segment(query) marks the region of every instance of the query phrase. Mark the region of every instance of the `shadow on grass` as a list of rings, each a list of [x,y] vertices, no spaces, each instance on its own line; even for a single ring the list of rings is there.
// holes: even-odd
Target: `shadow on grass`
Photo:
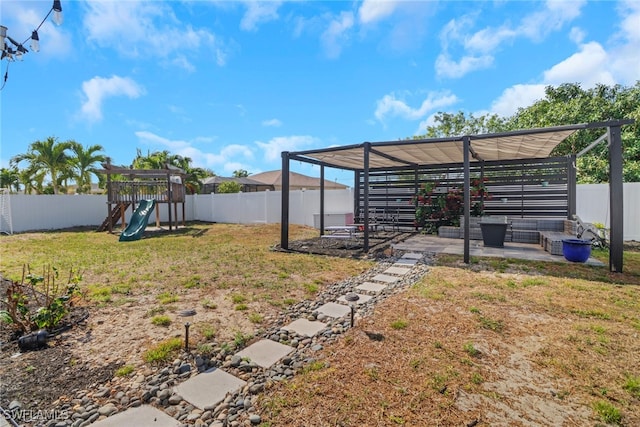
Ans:
[[[621,285],[640,285],[640,251],[625,251],[623,255],[623,273],[610,272],[608,268],[609,250],[594,250],[591,256],[603,262],[606,266],[595,266],[578,263],[550,262],[507,258],[471,257],[471,262],[469,266],[462,264],[462,255],[449,255],[441,254],[436,257],[436,265],[443,266],[465,268],[490,271],[503,272],[512,271],[525,274],[538,275],[578,279]]]

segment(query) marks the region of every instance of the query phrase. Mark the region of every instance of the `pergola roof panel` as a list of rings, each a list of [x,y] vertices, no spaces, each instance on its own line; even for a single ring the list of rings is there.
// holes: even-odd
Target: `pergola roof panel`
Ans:
[[[354,170],[364,169],[364,153],[367,146],[370,147],[368,168],[378,169],[427,165],[463,163],[464,140],[468,137],[473,155],[470,161],[514,160],[549,157],[554,148],[569,136],[578,130],[587,127],[587,125],[572,125],[493,134],[487,134],[458,137],[378,142],[290,153],[293,158],[333,167]]]

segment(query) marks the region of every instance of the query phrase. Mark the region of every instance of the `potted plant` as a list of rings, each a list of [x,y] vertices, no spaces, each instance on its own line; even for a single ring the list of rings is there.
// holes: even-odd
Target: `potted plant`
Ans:
[[[436,234],[440,226],[460,226],[460,218],[464,213],[464,207],[463,190],[456,186],[450,187],[441,186],[439,182],[433,181],[422,185],[411,201],[416,205],[416,213],[415,226],[425,233]],[[484,215],[484,200],[491,198],[485,186],[486,179],[477,179],[471,180],[470,196],[471,200],[470,215],[475,217]]]

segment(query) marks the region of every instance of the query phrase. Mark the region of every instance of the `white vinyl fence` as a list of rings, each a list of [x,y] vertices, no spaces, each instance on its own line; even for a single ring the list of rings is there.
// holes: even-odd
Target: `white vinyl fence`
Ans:
[[[77,226],[99,226],[107,216],[106,196],[86,195],[21,195],[11,194],[8,203],[14,232],[61,229]],[[279,223],[281,218],[281,191],[276,191],[229,194],[217,194],[186,196],[185,215],[187,221],[196,220],[208,222],[253,224],[258,223]],[[607,184],[577,185],[577,213],[584,222],[599,222],[609,226],[609,192]],[[290,191],[290,223],[317,227],[319,223],[320,201],[320,190]],[[326,190],[325,195],[325,225],[342,225],[352,220],[353,210],[353,190]],[[640,241],[640,183],[624,183],[624,239]],[[161,222],[168,221],[167,204],[159,204]],[[0,220],[0,231],[6,232],[8,228],[7,217],[4,212]],[[178,219],[182,222],[182,207],[178,206]],[[155,213],[149,219],[150,224],[155,223]],[[131,215],[131,207],[126,213],[128,222]]]

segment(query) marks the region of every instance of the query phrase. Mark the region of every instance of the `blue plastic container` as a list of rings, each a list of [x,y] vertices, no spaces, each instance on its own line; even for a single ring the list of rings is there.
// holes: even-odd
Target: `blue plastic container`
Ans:
[[[563,247],[563,254],[565,258],[569,261],[574,262],[585,262],[589,259],[591,252],[591,240],[573,239],[562,239]]]

